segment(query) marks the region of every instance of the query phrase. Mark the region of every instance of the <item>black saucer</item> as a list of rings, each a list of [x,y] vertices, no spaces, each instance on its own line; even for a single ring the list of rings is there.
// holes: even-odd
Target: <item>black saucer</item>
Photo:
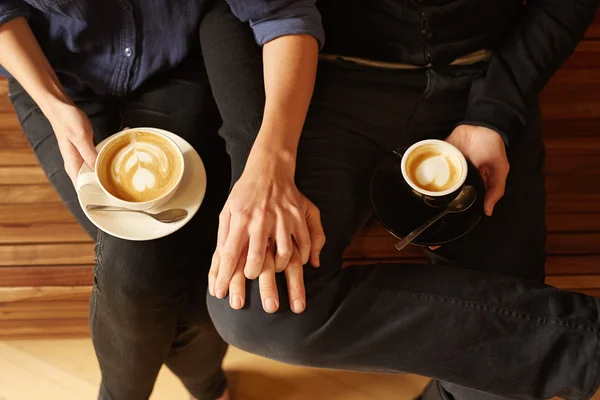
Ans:
[[[384,227],[397,238],[401,239],[427,220],[443,210],[443,208],[435,208],[426,204],[412,193],[410,188],[403,178],[400,164],[401,156],[394,154],[389,154],[378,166],[372,176],[370,188],[371,201],[375,214]],[[467,179],[465,184],[474,186],[477,190],[477,197],[474,204],[467,210],[461,213],[447,215],[430,227],[411,243],[426,246],[437,246],[451,242],[467,234],[477,225],[483,214],[483,204],[485,189],[483,181],[478,170],[468,161],[469,170]]]

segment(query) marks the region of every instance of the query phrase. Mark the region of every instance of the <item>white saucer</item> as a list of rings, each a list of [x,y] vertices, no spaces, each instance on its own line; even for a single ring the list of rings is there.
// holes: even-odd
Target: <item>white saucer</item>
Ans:
[[[78,192],[79,202],[84,212],[93,224],[103,231],[116,237],[129,240],[138,241],[157,239],[168,235],[183,227],[197,212],[203,200],[206,190],[207,183],[205,167],[199,155],[187,141],[172,133],[160,129],[150,128],[140,128],[148,131],[152,131],[164,134],[173,140],[183,152],[185,165],[184,175],[175,195],[165,204],[149,211],[154,213],[173,208],[182,208],[188,211],[187,217],[180,221],[172,223],[161,223],[152,218],[138,213],[118,212],[90,212],[85,209],[88,204],[111,205],[111,201],[105,194]],[[91,171],[85,162],[79,172],[80,174]],[[95,147],[99,150],[104,146],[108,139],[106,139]]]

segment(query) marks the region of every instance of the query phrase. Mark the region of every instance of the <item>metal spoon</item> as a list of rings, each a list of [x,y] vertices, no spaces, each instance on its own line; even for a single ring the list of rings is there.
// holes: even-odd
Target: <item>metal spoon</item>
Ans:
[[[404,248],[428,228],[447,214],[459,213],[469,209],[474,202],[477,196],[477,189],[472,186],[464,186],[458,196],[451,202],[447,206],[444,210],[427,221],[409,234],[396,244],[395,247],[398,251]]]
[[[140,213],[151,217],[160,222],[165,223],[170,223],[179,221],[187,217],[188,213],[186,209],[171,209],[160,212],[156,214],[140,210],[134,210],[126,208],[113,206],[95,205],[90,204],[86,206],[86,210],[91,211],[102,211],[123,212],[127,212]]]

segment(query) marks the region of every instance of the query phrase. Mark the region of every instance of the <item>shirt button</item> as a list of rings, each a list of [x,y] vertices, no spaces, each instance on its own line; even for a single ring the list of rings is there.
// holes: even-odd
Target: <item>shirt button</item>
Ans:
[[[124,53],[126,57],[131,57],[133,53],[132,49],[130,47],[126,47],[128,48],[125,48]]]
[[[423,39],[426,40],[430,40],[433,36],[433,31],[431,27],[430,26],[426,26],[422,29],[421,34]]]

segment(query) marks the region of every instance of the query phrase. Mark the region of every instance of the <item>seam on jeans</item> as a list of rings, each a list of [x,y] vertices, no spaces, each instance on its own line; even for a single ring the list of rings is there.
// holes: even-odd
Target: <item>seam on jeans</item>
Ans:
[[[600,335],[597,335],[596,353],[595,355],[593,375],[595,377],[590,390],[586,394],[581,397],[581,400],[585,400],[589,399],[597,392],[600,385],[600,376],[598,376],[600,364]],[[595,298],[595,301],[597,309],[600,310],[600,299]]]
[[[562,319],[545,316],[539,316],[522,311],[513,310],[500,306],[482,303],[471,300],[467,300],[445,295],[427,293],[411,291],[404,289],[400,292],[382,292],[381,289],[387,289],[378,287],[377,291],[380,296],[382,293],[394,296],[409,296],[416,299],[420,299],[430,301],[438,301],[442,303],[471,309],[485,313],[490,312],[494,314],[521,320],[525,319],[537,325],[547,324],[571,330],[587,331],[597,335],[600,331],[600,327],[596,326],[590,326],[584,323],[576,321],[563,321]],[[375,290],[374,287],[361,286],[362,290]]]

